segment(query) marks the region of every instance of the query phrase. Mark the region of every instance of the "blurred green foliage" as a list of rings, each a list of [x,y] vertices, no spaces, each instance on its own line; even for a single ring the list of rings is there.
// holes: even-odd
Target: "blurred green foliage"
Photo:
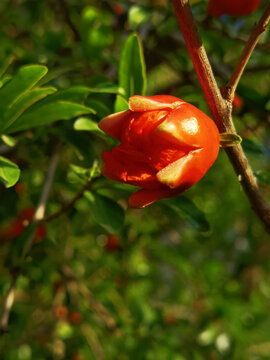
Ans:
[[[22,260],[22,248],[30,233],[36,231],[33,249],[25,256],[15,292],[15,302],[10,315],[8,331],[0,336],[0,360],[43,360],[47,359],[94,360],[116,359],[177,360],[265,360],[270,358],[270,246],[269,237],[255,215],[222,148],[216,162],[203,179],[181,197],[161,201],[143,210],[127,210],[127,199],[134,187],[115,183],[100,176],[101,153],[115,142],[97,128],[98,120],[114,111],[118,98],[118,110],[134,91],[131,79],[137,80],[136,91],[148,94],[171,94],[191,103],[210,114],[169,1],[165,0],[112,1],[84,0],[0,0],[0,6],[0,82],[1,133],[0,156],[0,258],[0,315],[10,285],[12,266]],[[267,30],[254,52],[237,90],[243,101],[242,109],[235,110],[234,119],[238,132],[243,138],[243,146],[266,198],[270,200],[269,181],[270,140],[269,135],[270,51],[266,44],[270,36]],[[192,1],[192,9],[220,87],[226,84],[254,24],[259,18],[267,4],[265,0],[254,14],[244,18],[223,17],[216,19],[207,17],[207,1]],[[70,201],[85,187],[88,191],[59,217],[45,223],[46,235],[38,238],[36,226],[30,227],[20,236],[13,230],[25,227],[27,219],[19,220],[23,210],[37,207],[51,156],[57,151],[59,158],[45,215],[53,214]]]

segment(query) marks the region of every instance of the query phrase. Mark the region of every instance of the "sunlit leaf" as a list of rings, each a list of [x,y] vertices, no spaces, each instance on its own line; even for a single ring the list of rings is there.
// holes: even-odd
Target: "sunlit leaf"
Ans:
[[[204,213],[194,204],[194,202],[187,198],[183,196],[179,196],[173,199],[163,200],[159,202],[168,207],[178,214],[179,216],[190,224],[195,228],[200,231],[205,232],[209,230],[210,228],[209,224],[206,218]]]
[[[133,95],[144,95],[146,88],[146,72],[144,59],[141,41],[137,34],[131,34],[128,38],[126,42],[122,51],[121,56],[119,70],[119,87],[123,88],[125,92],[125,100],[122,96],[117,96],[115,107],[115,112],[121,111],[127,109],[127,104],[126,100]]]
[[[0,181],[8,188],[14,185],[15,185],[19,178],[20,174],[20,170],[17,165],[12,162],[4,157],[0,156]]]
[[[124,222],[124,211],[116,202],[109,198],[98,194],[87,191],[85,192],[85,196],[89,202],[91,212],[96,222],[104,228],[110,233],[114,234],[119,232],[123,226]]]

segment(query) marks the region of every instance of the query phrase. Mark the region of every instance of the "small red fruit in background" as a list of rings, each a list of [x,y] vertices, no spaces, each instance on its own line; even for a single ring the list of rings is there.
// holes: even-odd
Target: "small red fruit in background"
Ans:
[[[122,15],[124,12],[124,10],[121,4],[117,3],[116,2],[113,6],[114,12],[118,15]]]
[[[129,200],[129,206],[137,208],[143,208],[162,198],[167,198],[177,196],[199,181],[213,164],[218,154],[220,141],[218,129],[213,121],[204,113],[192,105],[174,96],[158,95],[149,97],[133,96],[129,99],[129,110],[107,116],[100,122],[99,127],[106,133],[120,141],[121,145],[114,147],[111,152],[107,151],[103,152],[102,157],[104,161],[103,175],[113,180],[137,186],[142,188],[132,195]]]
[[[72,360],[85,360],[85,358],[83,354],[77,353],[73,355],[71,359]]]
[[[234,109],[237,111],[241,109],[243,105],[243,100],[239,95],[235,93],[234,98],[232,104]]]
[[[259,6],[261,2],[261,0],[210,0],[208,4],[208,12],[211,16],[215,17],[219,17],[224,14],[234,16],[243,16],[248,15],[255,11]]]
[[[68,321],[72,324],[78,324],[82,321],[82,317],[80,313],[76,311],[74,311],[70,313],[68,317]]]
[[[68,310],[66,306],[58,306],[54,309],[53,313],[55,317],[55,318],[60,319],[65,319],[67,317],[68,311]]]
[[[29,207],[22,210],[21,211],[14,220],[10,227],[11,228],[7,231],[7,235],[9,238],[13,238],[19,236],[25,229],[29,224],[34,215],[35,211],[35,209],[31,207]],[[36,241],[39,241],[43,239],[46,234],[46,227],[43,223],[36,228],[35,235]]]
[[[106,252],[110,253],[115,252],[120,250],[120,240],[118,236],[116,235],[112,235],[107,237],[107,241],[105,245],[105,248]]]
[[[27,189],[27,184],[25,183],[17,183],[14,188],[15,188],[15,192],[20,195],[24,195],[26,193]]]

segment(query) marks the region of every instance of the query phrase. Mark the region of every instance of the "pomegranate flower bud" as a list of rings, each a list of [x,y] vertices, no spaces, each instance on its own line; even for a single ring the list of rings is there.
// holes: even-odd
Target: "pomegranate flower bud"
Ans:
[[[261,2],[261,0],[210,0],[208,4],[208,12],[211,16],[215,17],[219,17],[224,14],[234,16],[243,16],[248,15],[257,10]]]
[[[162,198],[167,198],[176,196],[183,192],[199,181],[214,162],[219,152],[219,132],[214,122],[204,113],[192,105],[174,96],[158,95],[149,97],[133,96],[129,99],[129,110],[110,115],[101,120],[99,126],[103,131],[121,142],[119,146],[114,147],[111,152],[105,151],[102,155],[104,162],[102,171],[103,175],[113,180],[137,186],[141,188],[130,197],[129,202],[130,207],[143,208]]]

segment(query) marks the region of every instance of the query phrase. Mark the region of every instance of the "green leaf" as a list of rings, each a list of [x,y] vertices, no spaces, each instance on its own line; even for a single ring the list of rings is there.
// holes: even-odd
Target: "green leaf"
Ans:
[[[255,172],[254,173],[259,183],[265,185],[269,185],[270,187],[270,173],[266,171],[260,170],[259,170]]]
[[[3,76],[6,72],[8,68],[13,62],[15,60],[15,56],[13,55],[11,55],[7,57],[2,65],[0,69],[0,78],[4,77]]]
[[[119,70],[119,87],[123,88],[125,92],[125,99],[127,100],[130,96],[135,95],[144,95],[146,88],[146,74],[145,65],[142,46],[140,39],[137,34],[131,34],[128,38],[124,46],[121,56]],[[121,96],[117,96],[115,107],[116,112],[128,109],[127,108],[127,104]]]
[[[114,84],[110,83],[104,83],[106,84],[101,84],[96,87],[78,86],[74,86],[64,90],[61,90],[56,93],[52,96],[48,97],[44,102],[44,104],[53,102],[61,100],[62,101],[67,101],[83,103],[89,94],[99,93],[110,94],[122,94],[124,93],[123,89],[120,88]],[[95,113],[94,109],[92,112]]]
[[[73,173],[79,178],[85,181],[89,180],[90,179],[90,175],[91,171],[89,168],[86,168],[72,164],[70,164],[70,168]]]
[[[100,120],[111,113],[111,111],[108,105],[107,106],[104,102],[94,99],[91,98],[86,100],[85,105],[95,110],[96,114],[97,115]]]
[[[15,146],[16,142],[14,138],[10,136],[6,135],[1,135],[1,139],[4,143],[10,147],[11,147]]]
[[[124,211],[116,202],[109,198],[96,193],[92,193],[86,190],[85,196],[89,202],[92,214],[96,222],[104,228],[111,234],[115,234],[119,232],[123,226],[124,222]]]
[[[197,207],[191,200],[183,196],[182,196],[171,199],[158,201],[162,204],[166,206],[173,210],[174,212],[190,224],[195,228],[200,231],[203,232],[209,231],[210,227],[208,221],[207,221],[204,213],[199,209]]]
[[[99,128],[97,123],[90,119],[88,118],[82,117],[78,119],[77,119],[74,124],[74,129],[80,131],[89,131],[100,134],[104,134],[103,133]]]
[[[13,78],[4,86],[0,90],[0,115],[4,114],[8,106],[9,107],[19,99],[19,97],[29,90],[47,73],[47,69],[45,66],[37,65],[28,65],[20,68]],[[0,121],[0,128],[3,128],[5,125],[5,118],[2,117]]]
[[[128,13],[128,22],[132,29],[136,29],[141,25],[144,23],[145,23],[149,22],[151,15],[152,12],[148,10],[147,10],[143,7],[142,7],[135,5],[133,6],[131,6]]]
[[[58,135],[58,137],[68,144],[72,145],[75,150],[78,157],[80,161],[84,160],[86,166],[92,166],[94,159],[94,151],[93,146],[91,140],[87,134],[81,132],[77,132],[72,129],[68,128],[62,126],[61,128],[53,128],[52,127],[51,132]]]
[[[2,130],[2,132],[4,132],[6,128],[10,127],[16,120],[20,115],[21,115],[30,107],[35,103],[56,91],[56,89],[52,87],[49,87],[45,88],[37,88],[27,92],[20,97],[12,106],[8,108],[4,115],[4,121],[5,125]]]
[[[15,185],[19,178],[20,174],[20,170],[17,165],[12,162],[4,157],[0,156],[0,181],[4,184],[6,188],[8,188],[14,185]]]
[[[77,119],[74,124],[74,129],[78,131],[89,131],[94,133],[98,135],[102,138],[109,144],[114,145],[118,144],[118,141],[117,141],[103,132],[104,131],[100,130],[97,123],[90,119],[88,118],[82,117],[78,119]]]
[[[91,109],[82,105],[74,103],[62,101],[57,101],[52,103],[46,104],[39,103],[34,105],[28,110],[11,125],[5,132],[8,133],[24,130],[35,127],[47,124],[55,121],[62,120],[67,120],[84,114],[91,113]]]

